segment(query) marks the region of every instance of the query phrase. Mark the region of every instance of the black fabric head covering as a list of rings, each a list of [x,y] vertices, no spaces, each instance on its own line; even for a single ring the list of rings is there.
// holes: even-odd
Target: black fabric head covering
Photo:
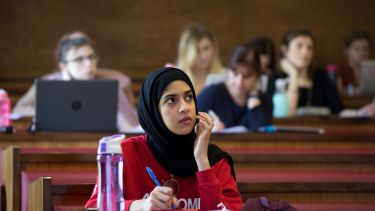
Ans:
[[[196,135],[194,128],[188,135],[177,135],[169,130],[164,123],[159,110],[159,102],[166,87],[172,82],[177,80],[181,80],[187,83],[192,90],[194,102],[196,108],[196,97],[194,88],[188,76],[180,69],[168,67],[164,67],[151,72],[144,80],[142,85],[138,103],[138,112],[140,123],[147,135],[147,143],[155,157],[167,171],[176,176],[185,177],[193,176],[198,170],[193,152]],[[226,157],[231,167],[232,174],[235,178],[232,159],[229,154],[223,151],[215,145],[209,143],[208,151],[208,155],[211,166],[220,160]]]

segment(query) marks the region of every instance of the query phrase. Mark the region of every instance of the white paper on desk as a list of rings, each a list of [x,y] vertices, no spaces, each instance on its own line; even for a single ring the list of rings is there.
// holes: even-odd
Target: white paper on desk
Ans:
[[[357,111],[359,110],[356,109],[346,109],[344,110],[339,114],[340,118],[349,118],[347,119],[354,118],[352,119],[357,118],[369,118],[370,116],[364,114]]]
[[[224,128],[223,130],[215,132],[218,133],[244,133],[248,132],[247,128],[241,125],[237,125],[239,126],[228,127],[230,128]]]

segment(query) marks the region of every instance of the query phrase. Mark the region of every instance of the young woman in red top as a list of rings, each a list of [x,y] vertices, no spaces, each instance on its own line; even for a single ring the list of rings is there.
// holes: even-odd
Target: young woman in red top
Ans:
[[[142,86],[138,104],[138,112],[140,123],[147,134],[129,138],[122,141],[121,145],[124,158],[124,186],[125,210],[163,210],[175,207],[182,209],[216,210],[220,209],[241,210],[242,205],[241,198],[236,185],[232,159],[228,154],[215,145],[209,143],[213,122],[212,118],[206,113],[197,111],[195,91],[192,84],[185,72],[175,68],[162,68],[154,71],[145,78]],[[151,168],[158,179],[164,186],[157,187],[146,171],[147,166]],[[91,198],[86,202],[86,207],[96,207],[97,191],[96,187]]]

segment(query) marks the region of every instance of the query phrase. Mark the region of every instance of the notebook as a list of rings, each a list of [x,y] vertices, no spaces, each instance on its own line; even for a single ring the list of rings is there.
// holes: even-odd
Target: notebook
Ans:
[[[82,131],[86,132],[117,131],[116,121],[117,113],[118,80],[76,80],[72,81],[44,80],[36,80],[36,107],[35,122],[37,131]]]
[[[363,95],[375,95],[375,60],[365,60],[362,64],[360,79],[359,92]]]

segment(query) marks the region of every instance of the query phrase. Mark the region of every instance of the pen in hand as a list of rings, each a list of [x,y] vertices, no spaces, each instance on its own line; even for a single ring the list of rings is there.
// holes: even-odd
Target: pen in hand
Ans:
[[[161,186],[160,182],[159,182],[154,173],[151,169],[151,168],[147,166],[146,169],[149,175],[154,182],[157,186]],[[172,205],[172,209],[175,210],[176,208],[176,207],[173,203]]]
[[[157,186],[161,186],[160,182],[158,181],[155,175],[151,169],[151,168],[147,166],[146,169],[151,178],[155,183]]]

